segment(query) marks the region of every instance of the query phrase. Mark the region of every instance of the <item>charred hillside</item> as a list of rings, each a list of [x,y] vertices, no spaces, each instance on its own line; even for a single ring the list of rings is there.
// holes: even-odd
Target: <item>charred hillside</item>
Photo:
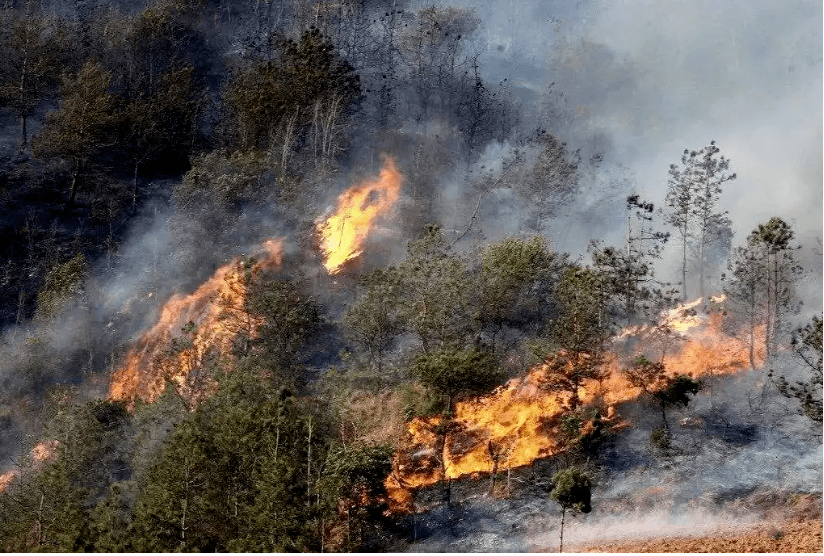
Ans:
[[[805,97],[820,84],[820,59],[805,30],[817,9],[710,6],[712,24],[668,29],[671,13],[652,26],[653,7],[618,28],[625,15],[599,0],[558,7],[549,19],[541,2],[438,3],[414,0],[272,1],[175,0],[102,2],[33,1],[0,6],[0,391],[0,547],[14,551],[523,551],[586,546],[606,531],[615,539],[640,538],[663,528],[706,533],[717,523],[749,525],[780,516],[810,520],[821,493],[822,350],[820,219],[820,136],[808,123],[821,104]],[[781,44],[767,50],[745,30],[757,28]],[[782,139],[764,155],[764,137]],[[705,36],[722,45],[707,54]]]

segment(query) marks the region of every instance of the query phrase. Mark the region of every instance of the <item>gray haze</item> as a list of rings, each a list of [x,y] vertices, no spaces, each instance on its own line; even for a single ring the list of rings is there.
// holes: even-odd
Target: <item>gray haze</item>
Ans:
[[[479,41],[486,78],[494,84],[506,78],[525,108],[525,121],[548,112],[548,105],[561,106],[564,113],[548,122],[551,130],[583,153],[604,152],[608,166],[635,181],[635,191],[661,207],[666,193],[669,164],[678,162],[684,149],[700,149],[715,139],[739,176],[722,195],[722,206],[730,212],[736,232],[734,243],[739,245],[756,225],[778,215],[792,224],[801,242],[815,246],[822,233],[822,4],[812,1],[728,3],[699,0],[692,2],[614,1],[545,2],[534,0],[456,0],[451,4],[474,7],[484,24]],[[586,191],[567,218],[556,222],[553,240],[558,248],[581,251],[590,237],[604,237],[615,242],[622,240],[621,210],[612,218],[600,192]],[[614,189],[611,198],[620,205],[625,189]],[[809,256],[820,275],[820,253]],[[593,212],[598,215],[594,236],[592,219],[585,216]],[[546,95],[551,82],[554,95]]]

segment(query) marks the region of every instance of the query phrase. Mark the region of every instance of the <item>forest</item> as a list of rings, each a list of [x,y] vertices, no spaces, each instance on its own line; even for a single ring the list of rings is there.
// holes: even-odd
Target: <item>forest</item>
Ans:
[[[667,506],[673,516],[704,503],[713,513],[821,504],[822,393],[821,225],[778,207],[754,224],[739,224],[731,197],[758,197],[746,164],[712,136],[669,152],[656,189],[645,188],[620,158],[619,139],[590,127],[582,89],[568,81],[607,59],[626,70],[599,45],[558,38],[547,60],[558,79],[531,93],[520,78],[496,77],[487,51],[502,52],[481,9],[457,3],[403,0],[6,0],[0,8],[0,328],[0,545],[5,551],[189,552],[516,551],[561,549],[613,517]],[[480,541],[486,522],[497,540]],[[810,183],[820,190],[821,164]]]

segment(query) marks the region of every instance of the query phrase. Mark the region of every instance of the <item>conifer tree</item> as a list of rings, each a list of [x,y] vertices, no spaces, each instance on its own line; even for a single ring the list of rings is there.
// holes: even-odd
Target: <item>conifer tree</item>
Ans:
[[[705,295],[705,283],[714,250],[726,255],[729,250],[732,235],[731,222],[726,211],[720,213],[718,206],[723,184],[736,179],[736,173],[728,174],[730,160],[722,156],[718,157],[720,149],[712,140],[709,145],[698,151],[685,150],[681,159],[681,168],[674,164],[670,166],[669,188],[666,197],[668,209],[665,222],[675,227],[681,246],[681,268],[683,299],[687,299],[686,277],[688,265],[688,251],[692,250],[699,274],[699,289],[701,297]]]
[[[57,92],[58,79],[61,68],[61,53],[64,49],[62,28],[59,21],[46,18],[44,14],[30,13],[0,20],[4,28],[0,32],[0,43],[2,47],[3,55],[0,59],[0,103],[7,108],[20,120],[20,147],[26,149],[28,142],[27,122],[29,118],[42,101]]]
[[[798,309],[798,300],[795,294],[795,284],[803,271],[793,253],[800,247],[792,245],[795,231],[781,218],[773,217],[767,223],[758,225],[748,236],[746,245],[739,247],[729,265],[729,275],[725,276],[726,285],[725,291],[735,312],[744,322],[748,338],[751,364],[755,367],[756,330],[763,329],[763,354],[768,358],[774,355],[788,314]]]
[[[113,134],[115,121],[118,116],[116,110],[118,105],[116,97],[110,92],[111,75],[96,62],[88,61],[75,76],[65,78],[62,89],[62,98],[59,108],[48,115],[42,129],[34,140],[34,154],[39,157],[51,157],[63,160],[69,167],[70,184],[66,201],[67,207],[72,205],[87,173],[96,156],[106,147],[114,144]]]

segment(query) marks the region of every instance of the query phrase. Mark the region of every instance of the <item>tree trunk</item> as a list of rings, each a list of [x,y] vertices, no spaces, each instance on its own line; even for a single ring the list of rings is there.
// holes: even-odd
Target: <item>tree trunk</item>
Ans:
[[[491,461],[492,459],[491,481],[489,490],[488,495],[492,495],[494,492],[498,469],[498,464],[499,456],[497,452],[496,453],[496,448],[490,440],[487,444],[487,448]]]
[[[185,536],[186,526],[187,499],[183,499],[181,502],[182,506],[181,527],[181,534],[180,547],[185,552],[186,542]]]
[[[133,176],[133,197],[132,202],[133,200],[132,208],[134,209],[136,206],[137,187],[138,171],[139,161],[135,161]]]
[[[307,467],[307,505],[311,504],[311,484],[312,480],[311,473],[311,455],[312,427],[312,422],[311,417],[308,422],[308,436]]]
[[[705,239],[702,233],[702,238],[700,248],[699,275],[699,293],[701,298],[705,297],[704,277],[705,269]]]
[[[772,303],[774,284],[772,284],[772,278],[769,266],[769,252],[767,255],[767,289],[766,294],[767,300],[767,305],[765,323],[764,341],[766,358],[769,359],[771,355],[771,341],[773,314],[773,307]]]
[[[560,533],[560,541],[559,552],[563,552],[563,534],[565,518],[565,513],[566,507],[562,505],[562,517]]]
[[[749,359],[752,370],[756,368],[754,353],[755,343],[756,313],[756,287],[754,282],[749,291],[750,302],[749,337]]]
[[[20,119],[20,126],[21,140],[20,149],[23,150],[27,147],[27,116],[21,114]]]
[[[682,250],[682,285],[683,293],[682,298],[685,303],[688,299],[687,295],[686,278],[687,245],[687,230],[685,225],[682,237],[683,235]]]
[[[66,203],[66,208],[71,207],[74,203],[76,196],[79,184],[79,176],[80,172],[79,168],[73,172],[72,177],[70,188],[70,194],[68,199]]]

